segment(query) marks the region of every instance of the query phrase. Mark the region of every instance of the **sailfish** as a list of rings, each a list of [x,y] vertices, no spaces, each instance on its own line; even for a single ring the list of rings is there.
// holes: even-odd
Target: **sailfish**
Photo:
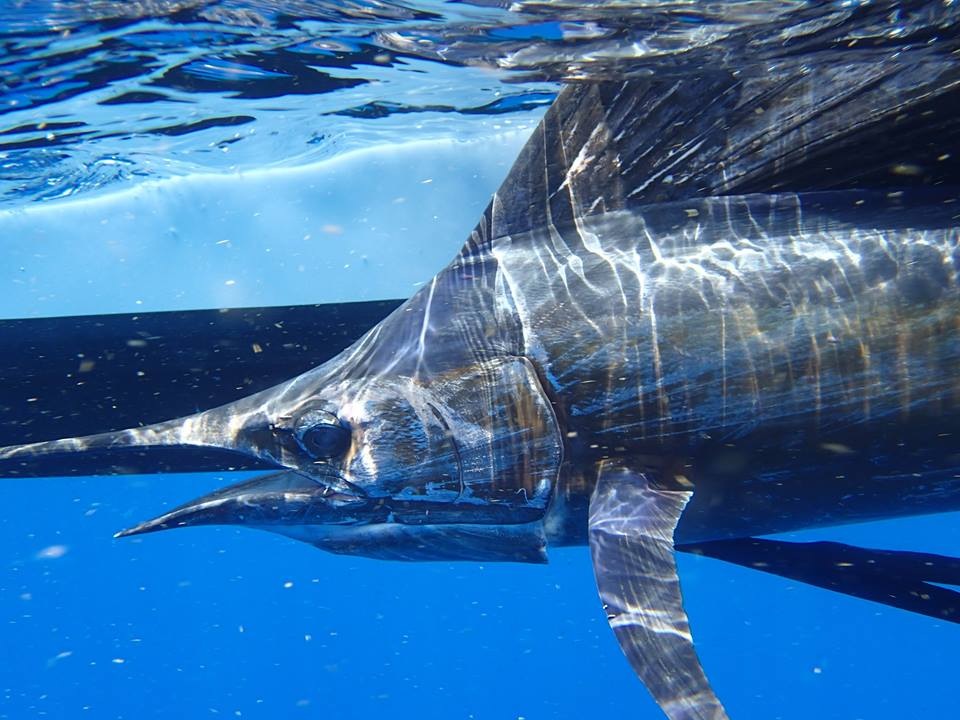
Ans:
[[[907,54],[885,63],[812,69],[800,63],[755,74],[711,67],[692,74],[566,84],[550,107],[458,255],[425,286],[341,353],[315,368],[229,404],[168,421],[121,431],[0,448],[0,475],[14,477],[62,474],[73,466],[103,472],[246,467],[264,471],[117,534],[122,537],[186,526],[229,524],[269,530],[332,552],[388,559],[545,562],[551,547],[588,543],[602,606],[627,659],[668,718],[714,720],[728,717],[700,664],[683,604],[675,552],[696,552],[956,622],[960,601],[944,584],[960,584],[960,563],[940,556],[775,540],[763,536],[806,528],[960,509],[960,152],[960,63],[912,61]]]

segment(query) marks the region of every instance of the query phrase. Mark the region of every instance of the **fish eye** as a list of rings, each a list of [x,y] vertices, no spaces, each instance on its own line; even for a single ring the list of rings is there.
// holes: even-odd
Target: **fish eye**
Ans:
[[[323,410],[312,409],[306,412],[297,419],[294,434],[299,446],[313,459],[331,459],[342,456],[349,447],[351,440],[351,434],[349,428],[333,413]]]

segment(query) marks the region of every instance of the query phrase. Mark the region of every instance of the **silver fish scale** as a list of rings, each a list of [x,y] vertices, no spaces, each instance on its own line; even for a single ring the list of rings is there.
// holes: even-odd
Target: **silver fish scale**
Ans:
[[[541,366],[555,396],[562,398],[573,431],[596,427],[595,414],[606,413],[599,431],[607,443],[642,440],[663,441],[671,435],[720,431],[735,436],[757,424],[808,418],[812,431],[920,409],[956,396],[960,362],[956,342],[944,342],[944,334],[957,335],[953,323],[960,302],[954,258],[960,233],[956,227],[929,227],[939,219],[917,208],[908,217],[873,215],[855,225],[848,207],[838,214],[794,194],[711,199],[678,204],[685,221],[665,232],[664,207],[615,212],[585,218],[575,231],[541,230],[529,237],[501,238],[493,243],[492,253],[516,303],[528,354]],[[837,195],[856,209],[857,194]]]

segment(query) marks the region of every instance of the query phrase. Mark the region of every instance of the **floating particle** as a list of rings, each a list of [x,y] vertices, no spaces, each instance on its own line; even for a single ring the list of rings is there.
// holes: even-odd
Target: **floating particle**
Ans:
[[[36,556],[39,559],[57,559],[62,557],[69,551],[66,545],[51,545],[39,551]]]
[[[74,653],[71,651],[62,651],[47,661],[47,667],[52,667],[60,661],[70,657]]]
[[[890,170],[892,174],[904,176],[918,176],[923,174],[923,168],[918,165],[907,163],[900,163],[892,166]]]

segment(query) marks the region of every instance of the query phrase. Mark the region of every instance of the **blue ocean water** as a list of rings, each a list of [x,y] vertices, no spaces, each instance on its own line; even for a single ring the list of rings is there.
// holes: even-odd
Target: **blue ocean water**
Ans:
[[[551,68],[575,42],[623,53],[623,27],[599,10],[559,22],[559,10],[532,4],[509,15],[492,3],[28,3],[4,8],[0,145],[2,318],[404,297],[426,282],[456,251],[556,89]],[[112,533],[238,478],[196,475],[2,480],[0,493],[0,718],[144,718],[163,717],[508,719],[662,716],[621,656],[600,608],[585,547],[553,550],[549,566],[466,563],[408,564],[332,556],[278,536],[236,528],[196,528],[116,541]],[[704,558],[679,556],[687,608],[706,670],[734,718],[870,720],[954,716],[957,627]],[[792,533],[790,540],[828,539],[871,547],[960,554],[956,514]],[[660,32],[643,46],[652,57],[686,36],[674,27],[709,28],[718,43],[739,26],[767,20],[754,5],[733,3],[730,17],[658,14]],[[770,3],[768,13],[787,13],[804,3]]]
[[[113,540],[112,532],[223,484],[221,477],[186,476],[4,481],[0,541],[4,554],[0,614],[3,619],[0,718],[274,717],[492,719],[629,716],[654,719],[661,716],[619,652],[599,605],[586,548],[554,550],[548,566],[463,563],[406,564],[326,555],[308,546],[265,533],[233,528],[188,529],[128,540]],[[686,604],[704,664],[733,717],[797,720],[814,716],[839,720],[952,717],[957,627],[708,559],[679,557]],[[960,539],[956,515],[945,515],[792,535],[794,539],[826,538],[872,546],[956,554]]]

